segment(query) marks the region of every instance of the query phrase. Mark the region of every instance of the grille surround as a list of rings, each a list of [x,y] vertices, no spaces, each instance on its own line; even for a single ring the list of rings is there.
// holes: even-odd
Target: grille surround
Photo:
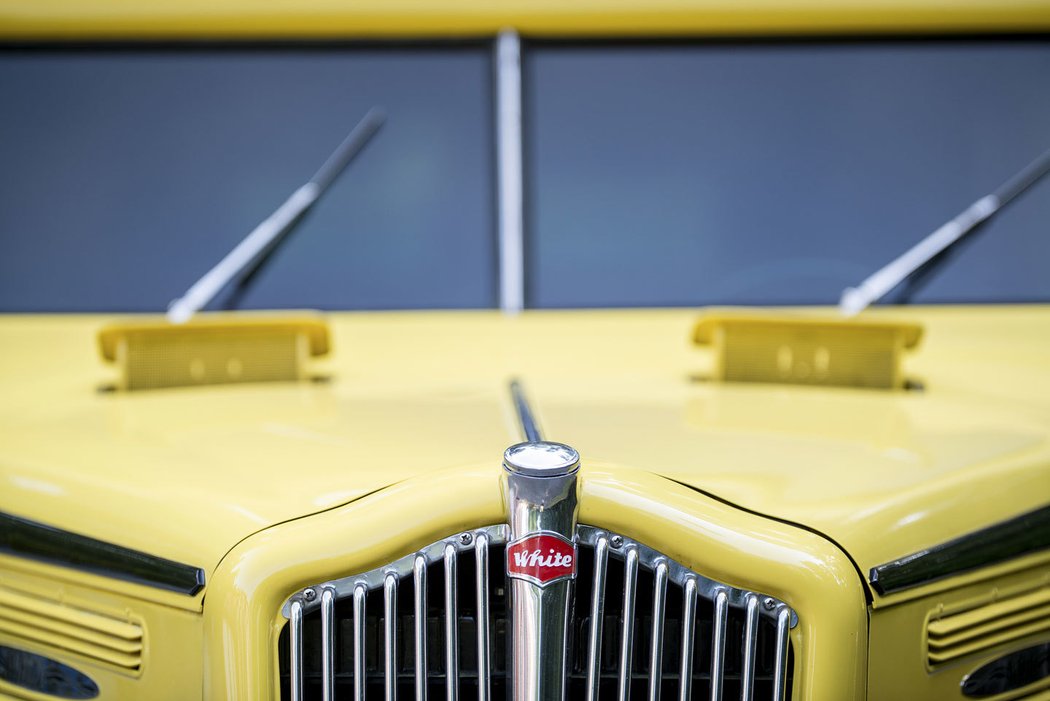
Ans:
[[[505,686],[508,669],[492,651],[507,652],[507,621],[499,615],[506,589],[504,552],[509,530],[505,524],[454,534],[383,566],[302,589],[285,600],[280,613],[290,621],[281,634],[279,652],[282,699],[332,698],[337,684],[353,687],[353,698],[398,697],[419,699],[440,695],[453,700],[474,686],[479,699],[492,698],[491,686]],[[595,527],[577,526],[581,567],[572,595],[573,607],[567,698],[626,697],[647,687],[647,698],[732,698],[790,698],[793,658],[788,631],[797,625],[798,615],[781,600],[717,582],[632,539]],[[595,585],[605,586],[605,601],[621,608],[595,617]],[[634,595],[605,585],[611,572],[621,572],[620,585],[632,580]],[[464,606],[466,590],[474,590],[480,603],[462,617],[455,610]],[[418,645],[436,625],[442,629],[443,645]],[[309,647],[320,632],[319,662],[303,654],[304,639]],[[411,614],[412,624],[399,627],[398,611]],[[304,677],[309,677],[306,694],[293,692]],[[429,611],[421,631],[415,611]],[[705,656],[710,656],[708,669],[695,669]],[[681,654],[681,640],[690,640],[688,654]],[[434,603],[443,604],[444,613],[434,616]],[[398,595],[399,584],[412,591]],[[461,564],[466,577],[455,577]],[[673,586],[681,596],[666,595]],[[470,657],[462,669],[459,657]],[[472,550],[476,558],[460,558]],[[368,610],[384,614],[369,618]],[[451,572],[452,590],[445,586]],[[599,644],[594,646],[596,621]],[[755,689],[769,690],[754,697]],[[672,639],[678,649],[667,649]]]

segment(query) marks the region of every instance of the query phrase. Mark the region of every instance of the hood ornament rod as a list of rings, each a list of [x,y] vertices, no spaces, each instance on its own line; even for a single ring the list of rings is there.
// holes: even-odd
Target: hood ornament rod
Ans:
[[[169,306],[167,317],[171,323],[180,324],[187,321],[233,281],[244,281],[253,274],[290,233],[376,133],[386,119],[382,109],[372,108],[353,129],[310,180],[295,191],[282,205],[263,221],[218,263],[201,278],[181,297],[174,300]]]
[[[537,442],[542,441],[542,433],[532,411],[522,385],[518,378],[510,381],[510,390],[512,398],[526,442]]]

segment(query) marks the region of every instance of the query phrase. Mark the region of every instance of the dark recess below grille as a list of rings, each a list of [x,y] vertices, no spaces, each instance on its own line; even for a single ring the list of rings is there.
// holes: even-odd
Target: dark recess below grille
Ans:
[[[587,643],[594,560],[593,548],[581,544],[570,632],[570,673],[566,686],[566,699],[585,699]],[[475,564],[472,556],[458,558],[459,696],[463,699],[477,698],[477,652]],[[508,698],[508,608],[503,546],[492,546],[490,558],[491,695],[495,699]],[[625,564],[614,550],[608,560],[605,609],[602,642],[600,697],[610,699],[617,697]],[[440,562],[428,567],[427,586],[428,623],[427,628],[428,698],[440,699],[446,696],[444,593],[444,576]],[[639,568],[630,696],[645,699],[648,689],[654,578],[653,573],[644,567]],[[398,699],[415,698],[415,654],[413,584],[403,579],[398,589],[397,626]],[[367,698],[383,699],[385,683],[383,593],[380,588],[367,594],[365,639]],[[668,583],[663,643],[661,697],[678,698],[683,598],[681,586]],[[335,663],[337,698],[353,698],[353,619],[352,598],[337,601],[335,607],[336,634]],[[710,699],[711,640],[713,603],[698,597],[691,698]],[[723,699],[739,698],[744,626],[744,610],[730,606],[728,615]],[[321,699],[320,613],[315,611],[304,616],[304,699]],[[775,623],[763,617],[759,621],[754,699],[774,698],[772,683],[776,641]],[[280,636],[279,653],[281,699],[289,699],[289,631],[286,625]],[[793,654],[789,647],[787,697],[791,699]]]

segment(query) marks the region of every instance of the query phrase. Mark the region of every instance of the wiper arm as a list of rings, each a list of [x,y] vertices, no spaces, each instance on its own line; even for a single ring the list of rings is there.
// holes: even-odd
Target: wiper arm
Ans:
[[[916,277],[921,272],[927,275],[935,266],[947,259],[946,253],[961,242],[981,224],[997,213],[1006,205],[1050,172],[1050,151],[1049,149],[992,193],[979,199],[953,219],[943,225],[896,259],[866,279],[859,286],[844,289],[839,304],[840,313],[849,316],[854,315],[881,299],[903,282]],[[913,293],[918,289],[916,284],[908,291]]]
[[[184,323],[205,306],[230,283],[236,280],[242,287],[266,262],[306,214],[369,141],[385,121],[385,114],[379,108],[372,108],[353,129],[310,180],[295,191],[281,206],[262,222],[217,264],[187,290],[186,294],[169,304],[167,317],[171,323]]]

